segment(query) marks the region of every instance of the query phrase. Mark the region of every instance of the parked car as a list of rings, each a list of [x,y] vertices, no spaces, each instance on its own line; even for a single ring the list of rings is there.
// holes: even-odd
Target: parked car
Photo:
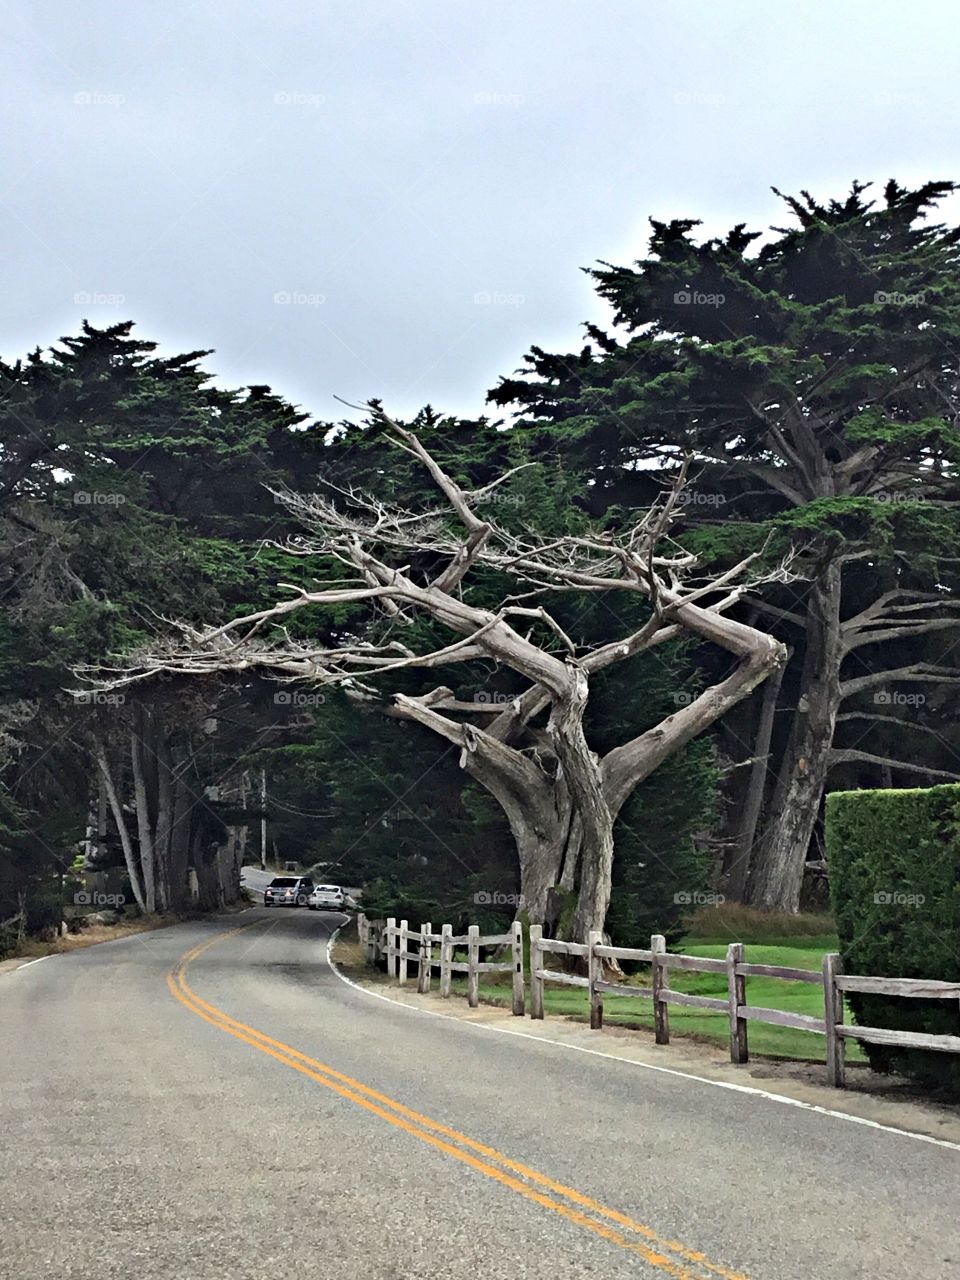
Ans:
[[[322,884],[315,887],[309,898],[308,905],[311,910],[326,909],[342,910],[346,902],[346,896],[342,888],[336,885]]]
[[[279,876],[274,878],[264,892],[264,906],[303,906],[307,904],[314,887],[312,879],[308,877],[290,876]]]

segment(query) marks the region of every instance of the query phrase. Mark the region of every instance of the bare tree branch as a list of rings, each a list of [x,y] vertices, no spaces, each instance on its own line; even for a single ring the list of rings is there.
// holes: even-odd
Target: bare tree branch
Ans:
[[[960,779],[960,774],[948,771],[936,769],[914,762],[900,760],[890,757],[876,755],[856,749],[831,748],[828,757],[830,767],[844,763],[866,763],[914,773],[954,780]]]
[[[629,793],[653,769],[744,697],[785,659],[785,647],[764,632],[726,614],[755,582],[794,580],[788,563],[757,576],[758,555],[751,555],[718,575],[697,577],[697,559],[669,537],[690,459],[685,459],[669,492],[624,530],[589,529],[549,539],[530,528],[518,532],[477,516],[472,506],[500,480],[468,494],[433,457],[417,436],[371,405],[393,442],[424,465],[447,505],[447,510],[419,513],[397,509],[358,491],[339,491],[338,502],[325,495],[281,495],[306,528],[286,549],[346,569],[353,575],[316,591],[290,586],[291,599],[216,627],[174,626],[172,638],[129,662],[95,672],[101,687],[113,688],[166,673],[210,676],[225,672],[262,672],[281,679],[339,685],[359,704],[375,705],[387,715],[417,723],[460,748],[460,765],[495,797],[505,812],[518,846],[522,890],[533,919],[542,918],[549,891],[560,879],[570,888],[579,865],[580,890],[572,928],[577,935],[602,924],[609,898],[615,816]],[[685,633],[719,646],[737,660],[730,675],[658,725],[600,758],[587,741],[583,724],[593,675]],[[444,685],[417,697],[396,693],[387,699],[373,683],[397,672],[460,665],[480,658],[520,677],[526,687],[505,705],[466,702]],[[579,642],[542,601],[535,606],[515,603],[529,594],[564,597],[621,593],[646,601],[651,616],[613,640],[596,647]],[[326,646],[291,636],[285,625],[290,614],[344,604],[365,604],[379,612],[378,625]],[[463,586],[473,571],[509,578],[519,588],[493,609],[474,604]],[[448,644],[404,643],[395,632],[418,617],[453,634]],[[436,577],[422,567],[439,555],[447,565]],[[522,618],[531,624],[523,635],[513,624]],[[546,724],[533,723],[545,711]]]

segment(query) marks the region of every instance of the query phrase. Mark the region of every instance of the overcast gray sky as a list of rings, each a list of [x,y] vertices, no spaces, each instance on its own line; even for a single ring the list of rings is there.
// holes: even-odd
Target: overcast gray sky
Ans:
[[[129,318],[167,351],[213,346],[208,364],[228,385],[266,382],[322,419],[340,416],[334,393],[357,400],[380,395],[394,412],[408,413],[425,403],[475,415],[498,376],[515,368],[529,345],[575,345],[581,322],[603,314],[579,268],[600,259],[627,261],[643,251],[647,217],[699,216],[711,233],[742,219],[758,227],[786,220],[769,186],[839,196],[852,180],[957,178],[958,45],[955,0],[675,0],[345,0],[35,1],[1,5],[4,166],[0,175],[5,274],[0,351],[8,359],[76,330],[84,316],[99,325]]]

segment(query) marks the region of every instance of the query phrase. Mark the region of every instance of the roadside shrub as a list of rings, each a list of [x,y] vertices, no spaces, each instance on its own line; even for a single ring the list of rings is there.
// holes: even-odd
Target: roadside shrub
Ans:
[[[832,901],[844,966],[848,973],[960,982],[960,784],[923,789],[837,792],[828,796],[826,806],[826,839]],[[957,1001],[929,1001],[853,993],[849,1002],[859,1024],[938,1034],[960,1035],[960,1009]],[[872,1068],[881,1071],[897,1070],[960,1094],[960,1060],[956,1055],[864,1045]]]

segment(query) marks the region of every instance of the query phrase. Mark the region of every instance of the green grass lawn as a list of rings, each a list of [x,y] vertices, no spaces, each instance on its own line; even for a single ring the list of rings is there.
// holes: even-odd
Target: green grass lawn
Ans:
[[[818,933],[766,939],[755,944],[744,938],[747,962],[820,971],[823,953],[839,950],[836,935]],[[819,985],[758,976],[746,977],[747,1004],[823,1018],[823,991]],[[825,1047],[823,1035],[750,1021],[747,1033],[751,1052],[792,1059],[824,1061]],[[669,1011],[671,1034],[688,1035],[729,1043],[729,1020],[725,1013],[671,1006]],[[652,1002],[641,998],[621,996],[607,992],[604,998],[604,1021],[609,1024],[653,1029]],[[588,1018],[588,999],[586,990],[547,983],[545,990],[545,1015]],[[723,974],[703,974],[671,970],[670,985],[678,991],[726,999],[727,980]],[[689,936],[679,949],[685,954],[723,959],[729,942],[702,936]],[[480,998],[498,1003],[510,999],[502,984],[491,978],[480,983]],[[866,1061],[857,1042],[847,1042],[847,1055],[850,1062]],[[647,970],[626,981],[648,986]],[[454,990],[465,994],[466,981],[454,981]]]

